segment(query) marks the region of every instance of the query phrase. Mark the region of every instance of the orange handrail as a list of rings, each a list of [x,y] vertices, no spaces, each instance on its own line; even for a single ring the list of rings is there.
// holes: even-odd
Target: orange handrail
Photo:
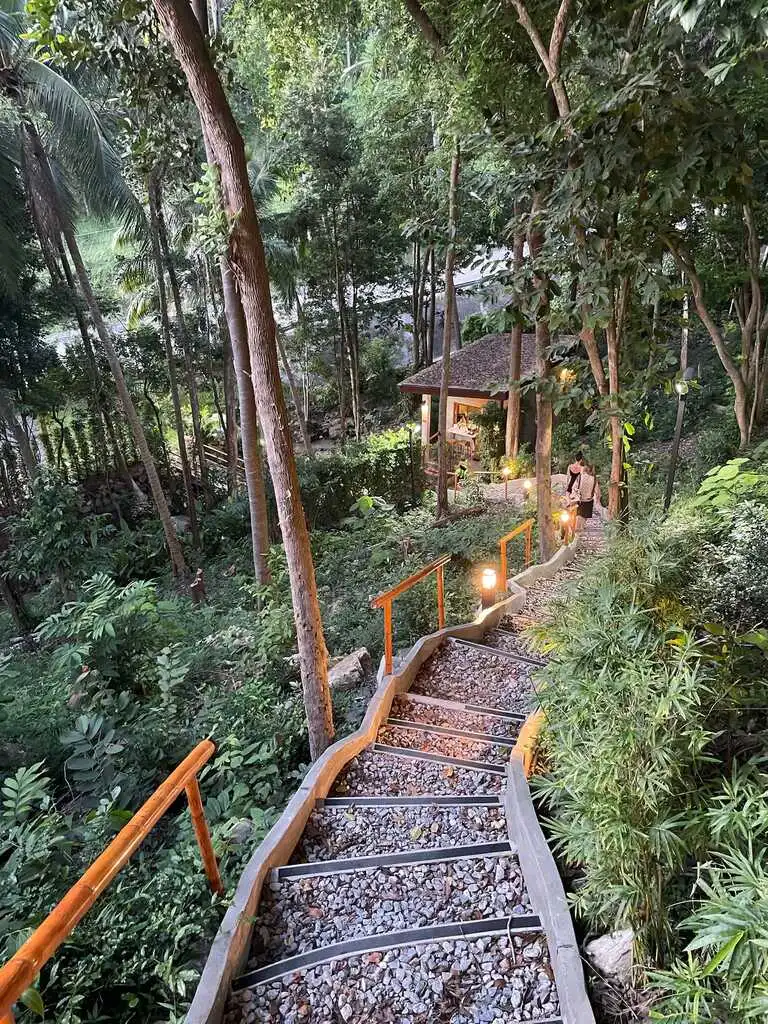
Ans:
[[[501,575],[504,587],[506,590],[507,572],[507,544],[514,538],[522,533],[525,533],[525,551],[524,555],[526,568],[531,565],[532,557],[532,530],[535,520],[532,518],[525,521],[501,538],[499,542],[500,548],[500,555]]]
[[[384,616],[385,673],[390,675],[393,665],[392,608],[392,603],[395,598],[432,573],[436,572],[438,616],[438,625],[441,630],[445,625],[444,584],[444,567],[451,561],[452,555],[446,554],[418,570],[389,590],[382,593],[373,598],[370,603],[372,608],[383,608]]]
[[[13,1024],[13,1005],[34,981],[41,969],[61,945],[104,890],[124,866],[158,821],[182,792],[186,791],[195,833],[210,886],[221,895],[224,891],[205,816],[196,772],[213,756],[216,747],[211,740],[205,740],[200,743],[156,790],[67,893],[30,937],[0,970],[0,1024]]]

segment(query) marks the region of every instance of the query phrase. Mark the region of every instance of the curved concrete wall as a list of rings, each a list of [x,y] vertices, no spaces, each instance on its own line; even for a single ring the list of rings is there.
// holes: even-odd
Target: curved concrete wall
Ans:
[[[511,596],[482,612],[474,622],[447,628],[420,638],[407,653],[395,673],[385,677],[379,668],[379,683],[360,728],[327,749],[311,768],[275,824],[245,866],[231,904],[222,921],[209,953],[186,1020],[188,1024],[220,1024],[232,980],[241,973],[248,956],[254,919],[264,882],[271,870],[288,862],[317,800],[327,796],[337,776],[349,761],[375,740],[380,726],[388,716],[394,697],[410,688],[419,669],[447,636],[476,640],[495,627],[504,615],[522,610],[525,603],[525,589],[538,579],[552,575],[574,555],[577,542],[560,549],[548,562],[531,567],[510,581]]]

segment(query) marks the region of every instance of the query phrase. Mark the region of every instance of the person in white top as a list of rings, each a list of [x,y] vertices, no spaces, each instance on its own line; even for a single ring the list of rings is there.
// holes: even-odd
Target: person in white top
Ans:
[[[583,527],[584,521],[593,518],[595,501],[600,502],[600,487],[594,466],[589,463],[585,463],[575,482],[571,493],[576,505],[576,528],[577,532]]]

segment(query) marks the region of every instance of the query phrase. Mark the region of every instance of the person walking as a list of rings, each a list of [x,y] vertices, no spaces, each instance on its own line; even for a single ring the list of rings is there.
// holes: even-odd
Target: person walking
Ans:
[[[576,505],[576,532],[580,532],[583,527],[585,521],[593,517],[595,501],[600,502],[600,487],[595,468],[591,463],[583,462],[581,470],[577,476],[571,493]]]
[[[566,496],[571,497],[575,485],[584,466],[585,459],[583,452],[579,451],[576,455],[574,460],[568,467],[568,479],[566,487]]]

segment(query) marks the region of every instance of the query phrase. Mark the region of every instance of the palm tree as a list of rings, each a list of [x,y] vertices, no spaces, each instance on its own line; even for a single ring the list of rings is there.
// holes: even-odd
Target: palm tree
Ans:
[[[0,180],[15,168],[23,184],[27,206],[49,269],[58,263],[56,255],[61,248],[69,255],[80,294],[113,375],[121,403],[146,472],[176,575],[186,575],[185,561],[156,468],[119,359],[96,298],[76,238],[73,216],[75,195],[86,196],[91,212],[137,224],[144,220],[144,212],[123,181],[117,156],[108,141],[95,111],[74,84],[34,57],[30,46],[23,38],[23,15],[16,6],[0,11],[0,93],[15,117],[0,146]]]

